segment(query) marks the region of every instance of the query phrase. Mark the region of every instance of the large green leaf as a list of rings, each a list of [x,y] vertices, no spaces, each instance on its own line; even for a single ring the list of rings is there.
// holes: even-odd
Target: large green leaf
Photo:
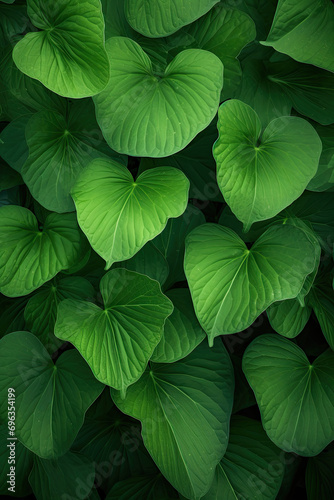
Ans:
[[[52,500],[87,499],[90,492],[94,484],[95,473],[93,464],[85,457],[77,453],[68,452],[58,459],[45,460],[35,457],[34,464],[29,479],[30,484],[37,500]]]
[[[163,230],[167,223],[168,218],[179,217],[186,209],[188,198],[189,182],[182,172],[171,167],[160,168],[143,172],[135,181],[127,168],[111,160],[98,159],[94,161],[83,171],[73,189],[72,194],[77,210],[78,221],[94,250],[106,260],[107,269],[115,262],[129,259],[142,248],[147,241],[151,240]]]
[[[27,329],[36,335],[51,354],[58,348],[61,343],[54,335],[54,328],[57,312],[57,306],[61,301],[69,298],[74,299],[92,299],[95,294],[94,288],[87,279],[79,277],[67,277],[60,279],[55,278],[41,287],[29,300],[25,308],[24,315]]]
[[[28,482],[28,478],[33,464],[33,454],[17,440],[8,440],[9,436],[8,431],[8,425],[6,421],[6,424],[0,426],[0,441],[2,444],[0,451],[0,493],[3,498],[17,497],[22,498],[32,491]],[[11,467],[14,467],[14,474],[16,479],[14,488],[15,494],[8,489],[12,486],[6,482],[11,479],[6,475],[12,470]],[[10,456],[10,449],[7,445],[11,444],[14,443],[15,449],[15,457]],[[14,409],[15,407],[15,400],[14,402]]]
[[[55,327],[55,335],[63,340],[70,341],[79,351],[89,364],[96,378],[102,382],[121,391],[124,396],[127,387],[137,381],[144,371],[154,349],[162,337],[165,320],[173,311],[172,303],[161,292],[159,284],[146,276],[124,269],[114,269],[105,274],[100,283],[100,289],[104,305],[103,309],[90,302],[67,299],[59,303],[57,321]]]
[[[125,11],[127,19],[131,26],[137,31],[148,37],[162,37],[173,33],[183,26],[191,23],[209,11],[220,0],[139,0],[125,0]]]
[[[0,340],[0,392],[1,396],[0,413],[2,421],[7,421],[7,397],[8,387],[14,388],[16,404],[16,436],[25,446],[39,456],[48,459],[63,455],[70,447],[83,423],[85,412],[102,391],[103,387],[94,377],[88,366],[77,351],[73,350],[63,353],[54,364],[45,348],[35,336],[27,332],[16,332],[7,335]]]
[[[190,295],[189,290],[180,288],[167,291],[166,295],[173,303],[174,307],[174,311],[166,320],[164,328],[164,333],[161,340],[155,349],[151,357],[151,361],[162,363],[169,363],[177,361],[185,357],[203,341],[205,333],[200,326],[196,317]]]
[[[246,349],[243,360],[243,370],[255,394],[261,413],[262,423],[270,439],[278,446],[288,452],[294,452],[302,456],[314,456],[320,453],[334,438],[334,353],[329,349],[322,354],[311,364],[304,352],[291,341],[276,335],[265,335],[257,338]]]
[[[164,285],[165,289],[169,288],[175,283],[185,280],[183,266],[185,246],[185,239],[187,235],[191,230],[205,222],[205,218],[202,212],[193,205],[188,205],[188,206],[184,213],[180,217],[169,220],[165,228],[153,241],[154,246],[158,249],[168,262],[169,268],[169,275]]]
[[[321,140],[312,126],[306,121],[297,117],[283,117],[273,120],[261,134],[261,124],[258,116],[254,110],[239,100],[231,100],[222,104],[219,110],[219,118],[218,123],[219,137],[214,146],[214,155],[217,162],[217,174],[218,184],[226,201],[236,216],[244,223],[245,231],[249,229],[254,222],[272,218],[299,197],[306,188],[308,183],[316,173],[322,148]]]
[[[274,500],[279,490],[284,474],[284,467],[283,462],[280,458],[280,450],[269,440],[260,423],[251,419],[235,415],[231,420],[229,443],[225,454],[217,467],[213,483],[208,493],[204,496],[202,500],[235,500],[239,499],[250,500]]]
[[[53,213],[48,216],[42,230],[39,229],[37,220],[31,211],[25,208],[16,206],[5,206],[0,208],[0,291],[5,295],[11,297],[26,295],[54,277],[58,272],[73,265],[87,249],[85,239],[80,231],[74,214],[64,214],[60,215]]]
[[[109,67],[108,58],[104,48],[104,22],[100,0],[83,0],[79,2],[69,2],[65,0],[59,0],[55,3],[51,0],[28,0],[28,13],[32,23],[40,30],[27,34],[15,47],[13,53],[14,62],[21,71],[30,77],[41,81],[47,88],[64,97],[81,98],[94,95],[102,91],[108,82],[109,74]]]
[[[317,456],[308,460],[306,470],[305,480],[308,500],[314,500],[329,499],[334,497],[334,483],[333,479],[334,461],[334,449],[330,448]]]
[[[232,408],[234,385],[232,364],[222,342],[210,349],[204,341],[187,357],[175,363],[165,364],[151,364],[139,381],[128,389],[126,398],[122,400],[117,392],[113,391],[113,399],[121,411],[141,421],[144,444],[162,473],[173,486],[185,497],[197,500],[207,492],[213,479],[215,467],[224,454],[227,445],[230,417]]]
[[[304,63],[308,63],[334,72],[334,62],[332,54],[332,49],[334,42],[334,6],[331,0],[300,0],[297,2],[294,0],[279,0],[277,9],[271,29],[267,39],[263,44],[271,46],[276,50],[287,54],[298,61]]]
[[[250,250],[240,238],[230,229],[214,224],[206,224],[193,230],[188,236],[186,241],[185,270],[197,316],[208,337],[211,346],[216,335],[236,333],[249,327],[260,314],[273,302],[296,297],[301,290],[306,277],[315,267],[319,256],[318,251],[303,230],[289,225],[275,226],[268,229],[254,244]]]
[[[137,476],[157,471],[156,467],[143,444],[140,432],[139,422],[121,413],[113,403],[110,396],[110,391],[106,388],[102,394],[86,413],[85,421],[71,449],[81,453],[94,462],[96,471],[96,485],[107,493],[115,483],[124,480],[128,480],[133,476]]]
[[[163,72],[156,73],[148,56],[136,42],[127,38],[113,37],[107,41],[106,46],[111,66],[111,75],[107,88],[94,98],[97,120],[108,143],[115,151],[133,156],[160,157],[171,155],[183,149],[197,134],[208,126],[217,112],[223,81],[223,66],[218,57],[211,53],[197,49],[189,49],[178,54]]]
[[[91,100],[80,100],[67,107],[63,115],[53,111],[43,111],[34,115],[27,124],[26,133],[26,138],[29,149],[29,156],[21,171],[24,180],[34,198],[43,206],[49,210],[62,213],[74,211],[74,204],[70,192],[77,178],[84,168],[95,158],[112,157],[120,161],[120,156],[114,153],[106,144],[96,122],[93,104]]]

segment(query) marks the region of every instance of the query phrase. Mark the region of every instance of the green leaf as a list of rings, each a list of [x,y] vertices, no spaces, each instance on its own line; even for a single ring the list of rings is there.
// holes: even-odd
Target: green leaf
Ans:
[[[111,150],[104,141],[95,119],[94,107],[92,101],[80,100],[67,107],[63,115],[53,111],[43,111],[36,114],[29,120],[26,130],[26,138],[29,149],[29,156],[21,170],[22,176],[32,195],[40,204],[49,210],[62,213],[76,210],[70,192],[81,171],[95,158],[112,157],[118,161],[122,159]]]
[[[305,480],[308,500],[312,500],[329,499],[334,497],[334,484],[333,480],[334,458],[334,448],[326,450],[319,455],[308,460],[306,470]]]
[[[284,463],[280,455],[280,450],[269,440],[260,423],[254,420],[240,416],[234,416],[231,420],[229,443],[225,454],[217,467],[213,483],[208,493],[204,496],[202,500],[215,500],[219,499],[230,500],[241,499],[254,500],[274,500],[279,490],[284,474]]]
[[[28,0],[28,13],[32,22],[40,31],[28,33],[15,47],[13,51],[13,59],[19,70],[29,76],[42,82],[47,88],[64,97],[81,98],[94,95],[102,91],[108,82],[109,76],[109,67],[107,55],[104,48],[104,23],[101,5],[99,0],[84,0],[80,2],[69,2],[65,0],[60,0],[55,3],[51,0]]]
[[[160,233],[166,225],[168,218],[179,217],[186,209],[188,198],[189,182],[182,172],[171,167],[160,168],[144,172],[135,181],[127,168],[111,160],[97,159],[90,163],[82,173],[72,191],[72,195],[76,206],[79,224],[86,235],[93,249],[106,260],[106,268],[110,267],[113,263],[129,259],[134,255],[150,240]]]
[[[276,50],[286,54],[300,62],[311,64],[330,71],[334,71],[334,63],[332,55],[332,47],[334,43],[334,4],[329,0],[300,0],[296,2],[293,0],[279,0],[273,23],[266,42],[260,42],[264,45],[271,46]]]
[[[155,349],[151,357],[152,361],[160,363],[172,363],[185,357],[195,349],[204,339],[205,333],[200,326],[196,317],[190,295],[189,290],[180,288],[167,291],[166,295],[172,302],[174,306],[174,311],[166,320],[163,337]]]
[[[178,218],[169,220],[165,229],[152,242],[165,258],[167,260],[169,267],[169,275],[164,285],[165,290],[169,288],[175,283],[185,280],[183,266],[185,247],[185,238],[191,231],[191,230],[205,222],[205,218],[202,212],[193,205],[188,205],[188,206],[184,213]]]
[[[297,299],[290,299],[272,304],[267,310],[268,318],[273,329],[278,333],[288,338],[294,338],[302,332],[308,321],[312,312],[312,308],[307,305],[302,307]]]
[[[0,3],[0,48],[4,47],[8,44],[13,45],[15,44],[15,37],[20,34],[24,32],[27,26],[29,19],[28,19],[26,7],[23,5],[17,6],[1,5]]]
[[[193,230],[186,239],[185,270],[197,317],[208,337],[211,346],[215,337],[219,335],[239,332],[250,326],[258,316],[274,302],[296,297],[301,290],[306,276],[312,272],[317,262],[318,252],[304,231],[290,225],[275,226],[268,229],[254,244],[250,250],[240,238],[230,229],[214,224],[206,224]]]
[[[31,211],[25,208],[16,206],[2,206],[0,210],[0,292],[9,297],[13,297],[27,294],[36,289],[44,283],[52,278],[60,271],[68,268],[75,263],[86,250],[86,243],[80,231],[74,214],[64,214],[60,215],[53,213],[47,217],[43,230],[39,230],[37,220]]]
[[[214,156],[217,162],[217,174],[218,184],[226,201],[236,216],[243,222],[246,232],[254,222],[272,218],[299,197],[306,188],[308,183],[316,173],[322,148],[322,143],[316,132],[308,122],[298,117],[283,117],[273,120],[261,134],[261,125],[258,115],[247,105],[235,99],[222,104],[219,110],[219,118],[218,123],[219,137],[214,146]]]
[[[105,23],[105,38],[107,41],[110,37],[117,36],[123,36],[133,38],[138,35],[131,27],[128,23],[125,16],[124,7],[124,0],[113,0],[111,3],[110,0],[101,0]]]
[[[71,449],[80,452],[95,463],[96,473],[96,484],[104,491],[108,492],[115,483],[125,480],[129,481],[132,476],[137,476],[156,471],[155,465],[143,444],[140,432],[140,426],[138,422],[121,413],[113,403],[110,396],[110,391],[105,389],[103,393],[87,412],[84,423]]]
[[[155,0],[125,0],[125,13],[128,21],[135,30],[148,37],[161,37],[169,35],[175,32],[183,26],[191,23],[209,11],[220,0]]]
[[[94,484],[95,473],[93,464],[85,457],[77,453],[68,452],[59,459],[45,460],[35,457],[33,468],[29,477],[29,481],[37,500],[50,500],[87,498]]]
[[[334,187],[334,142],[333,138],[334,134],[334,125],[328,126],[314,125],[323,145],[323,150],[320,159],[316,175],[312,178],[307,187],[308,190],[315,191],[324,191],[329,189],[332,191]]]
[[[16,298],[10,298],[0,295],[0,337],[4,336],[5,334],[17,331],[25,330],[25,326],[24,313],[25,307],[29,299],[29,296],[27,296]]]
[[[27,329],[36,335],[50,353],[54,353],[62,343],[54,336],[54,326],[56,321],[57,309],[58,304],[63,300],[68,299],[80,299],[93,298],[95,295],[94,287],[88,281],[80,277],[66,277],[61,279],[55,278],[41,287],[29,300],[24,311],[24,315]]]
[[[117,152],[135,156],[163,157],[171,155],[183,149],[197,134],[208,126],[217,112],[223,81],[223,66],[220,60],[212,53],[196,49],[187,50],[178,54],[163,72],[156,73],[148,56],[137,43],[127,38],[113,37],[107,41],[106,47],[111,67],[111,76],[106,89],[94,98],[97,119],[107,143]]]
[[[38,339],[29,332],[16,332],[7,335],[0,340],[0,391],[1,397],[0,412],[2,421],[7,421],[7,397],[8,387],[14,388],[16,405],[16,426],[15,433],[18,439],[29,449],[39,456],[49,459],[63,455],[70,447],[83,423],[85,412],[102,391],[103,387],[93,376],[88,366],[77,351],[73,350],[63,353],[54,365],[48,353]],[[63,425],[66,421],[71,425]]]
[[[10,498],[15,496],[21,498],[31,493],[31,488],[28,482],[28,478],[33,464],[33,454],[18,441],[12,441],[8,440],[8,425],[6,421],[6,424],[0,426],[0,440],[2,444],[0,451],[0,493],[5,498]],[[11,479],[6,475],[10,473],[11,467],[14,467],[15,483],[15,494],[11,494],[12,492],[7,489],[12,486],[6,482]],[[15,451],[7,446],[7,445],[14,443]],[[9,452],[14,451],[14,455]]]
[[[224,4],[219,4],[212,10],[192,24],[182,29],[181,34],[176,33],[175,37],[182,36],[182,33],[187,33],[190,40],[195,40],[189,45],[193,48],[197,48],[209,51],[215,54],[222,62],[224,66],[224,94],[225,98],[230,96],[235,87],[239,83],[241,75],[241,69],[237,57],[245,46],[255,38],[256,32],[254,23],[248,15],[239,10],[228,8]]]
[[[303,351],[291,341],[276,335],[262,335],[254,340],[246,350],[243,359],[243,370],[254,392],[260,409],[263,426],[269,437],[277,446],[288,452],[294,452],[302,456],[314,456],[320,453],[334,438],[334,393],[333,389],[334,377],[334,354],[330,349],[324,352],[311,364]]]
[[[159,284],[146,276],[123,269],[115,269],[105,274],[100,283],[100,289],[104,305],[103,309],[92,303],[68,299],[59,303],[57,321],[55,327],[55,335],[62,340],[71,341],[86,360],[98,380],[125,393],[127,387],[137,381],[144,371],[154,349],[162,337],[165,320],[173,311],[172,303],[161,292]]]
[[[214,120],[207,128],[197,135],[187,147],[175,155],[168,157],[168,165],[179,169],[186,175],[190,182],[190,188],[189,197],[201,200],[206,200],[221,201],[222,197],[216,179],[216,165],[212,153],[212,147],[217,137],[217,132],[216,121]],[[141,172],[153,168],[165,166],[166,162],[165,158],[142,158],[139,170]]]
[[[175,363],[165,364],[151,364],[139,381],[128,389],[126,398],[122,400],[119,394],[113,391],[112,395],[115,402],[121,411],[141,421],[143,441],[151,456],[166,479],[186,498],[199,499],[207,492],[213,479],[215,467],[224,454],[227,445],[230,417],[232,408],[234,385],[232,364],[222,342],[210,349],[204,341],[187,357]]]
[[[154,474],[148,475],[135,476],[119,482],[114,485],[107,496],[106,500],[130,500],[167,500],[178,499],[180,498],[177,492],[164,478],[161,474]]]

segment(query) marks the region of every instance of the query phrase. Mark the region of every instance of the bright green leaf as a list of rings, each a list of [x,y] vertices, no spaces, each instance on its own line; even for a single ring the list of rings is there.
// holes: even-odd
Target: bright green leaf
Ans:
[[[172,303],[162,293],[159,284],[146,276],[124,269],[114,269],[105,274],[100,283],[100,288],[104,305],[103,309],[92,303],[88,302],[68,299],[59,303],[57,321],[55,327],[55,335],[62,340],[70,341],[79,351],[89,364],[96,378],[105,384],[120,390],[124,394],[127,387],[137,381],[144,371],[154,349],[162,337],[165,320],[173,311]]]
[[[0,292],[9,297],[13,297],[27,294],[36,289],[44,283],[52,278],[60,271],[68,268],[75,263],[86,250],[86,243],[80,231],[74,214],[65,214],[59,215],[53,213],[47,217],[43,230],[39,230],[37,220],[33,213],[26,208],[15,206],[5,206],[0,208]]]
[[[108,82],[109,74],[109,65],[107,55],[104,48],[104,22],[100,0],[83,0],[79,2],[59,0],[55,3],[51,0],[28,0],[28,13],[32,23],[40,30],[27,34],[15,47],[13,53],[13,59],[19,70],[29,76],[42,82],[47,88],[64,97],[81,98],[94,95],[102,91]]]
[[[219,137],[214,146],[214,155],[217,162],[217,174],[218,184],[226,201],[236,216],[244,223],[245,231],[249,229],[254,222],[269,219],[276,215],[300,196],[311,179],[316,173],[322,148],[322,143],[316,132],[308,122],[298,117],[283,117],[273,120],[261,135],[261,123],[255,111],[247,105],[238,100],[231,100],[222,104],[219,111],[218,129]]]
[[[260,409],[263,426],[269,437],[277,446],[288,452],[293,452],[303,456],[314,456],[320,453],[334,438],[334,353],[329,349],[322,354],[311,364],[304,352],[291,341],[276,335],[265,335],[257,338],[246,349],[243,360],[243,370],[254,392]]]
[[[163,230],[167,223],[168,218],[178,217],[185,211],[188,199],[189,182],[182,172],[171,167],[160,168],[143,172],[135,181],[127,168],[111,160],[98,159],[93,161],[82,173],[72,191],[72,195],[76,206],[79,224],[95,251],[106,260],[106,267],[109,268],[113,263],[129,259],[139,251],[147,241],[151,240]]]
[[[312,272],[317,262],[318,252],[304,231],[290,225],[275,226],[268,229],[254,244],[250,250],[240,238],[230,229],[214,224],[205,224],[193,230],[186,239],[185,270],[197,317],[208,337],[211,346],[215,337],[219,335],[239,332],[250,326],[258,316],[274,302],[296,297],[301,290],[306,276]]]
[[[127,38],[113,37],[107,41],[106,47],[111,67],[111,75],[107,88],[94,98],[97,120],[107,142],[114,151],[134,156],[165,157],[182,150],[197,134],[208,126],[217,112],[223,81],[223,66],[220,60],[212,53],[196,49],[186,50],[178,54],[161,74],[154,71],[151,60],[137,43]]]

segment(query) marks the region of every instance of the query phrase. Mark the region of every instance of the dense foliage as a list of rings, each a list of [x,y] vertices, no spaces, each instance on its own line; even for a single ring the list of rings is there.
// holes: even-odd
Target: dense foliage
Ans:
[[[334,197],[334,3],[328,0],[0,0],[0,465],[0,494],[42,500],[97,499],[118,500],[276,500],[292,499],[329,500],[334,497],[334,302],[333,279]]]

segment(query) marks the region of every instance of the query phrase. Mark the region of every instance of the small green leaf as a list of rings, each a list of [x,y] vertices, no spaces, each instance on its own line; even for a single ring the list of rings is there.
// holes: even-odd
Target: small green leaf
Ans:
[[[175,363],[163,364],[151,364],[139,381],[128,389],[126,397],[123,401],[118,393],[112,392],[113,399],[121,411],[142,421],[142,436],[145,445],[161,472],[174,487],[187,498],[199,499],[207,492],[213,479],[215,467],[224,454],[227,446],[229,423],[232,408],[234,387],[233,370],[229,357],[221,342],[210,349],[204,341],[194,351],[185,358]]]
[[[24,38],[18,42],[13,51],[13,59],[19,70],[29,76],[42,82],[47,88],[64,97],[80,98],[92,96],[102,91],[108,82],[109,74],[109,65],[107,55],[104,48],[104,23],[101,5],[99,0],[85,0],[78,2],[69,2],[65,0],[59,0],[55,3],[51,0],[28,0],[28,13],[32,23],[40,30],[26,34]]]
[[[106,260],[106,268],[110,267],[113,263],[127,260],[137,253],[146,243],[160,233],[166,225],[168,218],[179,217],[186,209],[188,198],[189,182],[182,172],[171,167],[160,168],[143,172],[135,181],[127,168],[111,160],[97,159],[90,163],[81,174],[72,191],[72,195],[76,206],[79,224],[95,251]]]
[[[302,307],[297,299],[291,299],[278,302],[276,302],[267,309],[267,314],[271,325],[274,330],[281,335],[288,338],[294,338],[302,332],[308,321],[312,312],[312,308],[307,305]]]
[[[302,456],[314,456],[320,453],[334,438],[334,353],[329,349],[319,356],[314,362],[310,363],[303,351],[291,341],[276,335],[262,335],[254,340],[246,350],[243,359],[243,370],[254,392],[260,409],[263,426],[269,437],[275,444],[285,451],[297,453]]]
[[[79,228],[74,214],[64,214],[60,215],[53,213],[48,216],[42,231],[39,230],[38,223],[33,213],[26,208],[15,206],[2,206],[0,210],[0,290],[4,295],[11,297],[26,295],[54,277],[58,272],[73,265],[87,249],[86,242]]]
[[[102,391],[103,387],[93,376],[88,366],[77,351],[73,350],[63,353],[54,365],[46,349],[35,336],[27,332],[15,332],[7,335],[0,340],[0,392],[1,396],[0,411],[1,419],[7,422],[7,397],[8,387],[15,389],[16,415],[16,424],[15,433],[18,439],[30,450],[41,457],[49,459],[63,455],[70,447],[83,423],[85,412]],[[63,425],[66,421],[71,425]]]
[[[303,63],[307,63],[334,72],[334,63],[332,55],[332,49],[334,42],[334,6],[331,0],[300,0],[297,2],[294,0],[279,0],[273,23],[266,42],[260,42],[264,45],[271,46],[276,50],[284,53],[296,60]]]
[[[172,363],[185,357],[191,352],[203,341],[205,334],[198,322],[193,307],[190,294],[188,289],[176,289],[170,290],[165,294],[172,302],[174,306],[174,311],[166,320],[163,337],[155,349],[151,357],[152,361],[160,363]]]
[[[214,146],[214,154],[217,164],[217,176],[218,184],[226,201],[235,215],[243,222],[246,232],[254,222],[272,218],[289,205],[301,195],[316,172],[322,148],[322,143],[316,132],[308,122],[298,117],[283,117],[273,120],[261,134],[261,124],[258,116],[252,108],[238,100],[231,100],[222,104],[219,110],[218,128],[220,136]]]
[[[162,37],[172,34],[183,26],[191,23],[209,11],[220,0],[126,0],[125,5],[125,13],[128,21],[133,28],[137,31],[148,37]]]
[[[96,378],[105,384],[120,390],[124,394],[127,387],[135,382],[143,373],[154,349],[162,337],[165,320],[173,311],[172,303],[161,292],[159,284],[146,276],[124,269],[110,270],[102,279],[100,285],[104,308],[102,309],[93,303],[68,299],[59,303],[57,321],[55,327],[55,336],[63,340],[70,341],[79,351],[89,364]]]
[[[279,490],[284,474],[284,463],[280,455],[280,450],[269,440],[260,423],[254,420],[240,416],[234,416],[231,420],[229,443],[225,454],[217,467],[213,483],[209,491],[201,500],[216,500],[220,499],[229,500],[243,499],[274,500]]]
[[[111,67],[111,76],[106,89],[94,98],[97,119],[107,143],[117,152],[133,156],[163,157],[171,155],[183,149],[196,135],[210,124],[218,109],[223,80],[223,66],[218,57],[211,53],[197,49],[186,50],[178,54],[164,71],[158,73],[154,71],[151,60],[137,43],[127,38],[113,37],[107,41],[106,47]]]
[[[268,229],[254,244],[250,250],[240,238],[230,229],[214,224],[205,224],[193,230],[188,236],[186,241],[185,270],[197,316],[212,345],[215,336],[239,332],[250,326],[258,316],[274,302],[296,297],[301,290],[306,277],[316,266],[319,253],[303,230],[289,225],[275,226]]]
[[[91,299],[96,295],[93,287],[88,281],[80,277],[66,277],[59,280],[55,278],[41,287],[29,300],[25,308],[24,315],[26,323],[27,329],[36,335],[50,353],[53,353],[62,344],[54,335],[54,326],[56,321],[57,307],[61,301],[69,298],[74,299]]]

